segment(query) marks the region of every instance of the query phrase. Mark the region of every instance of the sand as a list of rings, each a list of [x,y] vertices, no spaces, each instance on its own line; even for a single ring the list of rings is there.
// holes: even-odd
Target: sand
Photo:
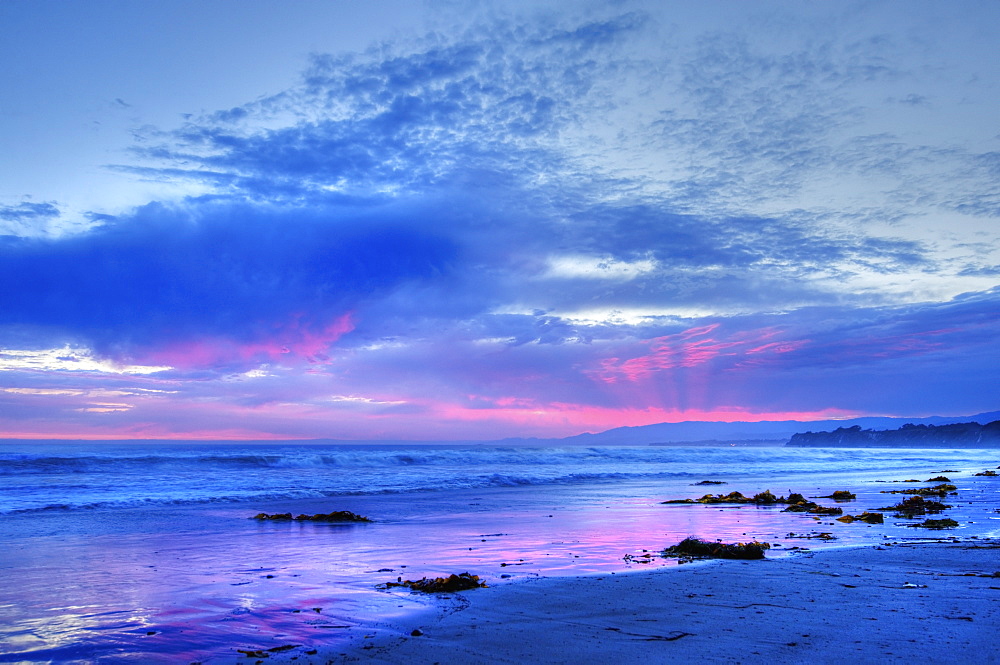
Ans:
[[[437,597],[425,613],[396,624],[378,623],[359,633],[346,649],[298,658],[298,662],[341,662],[460,665],[483,663],[612,663],[616,665],[672,663],[891,663],[913,661],[924,663],[1000,663],[1000,541],[918,543],[810,552],[759,561],[709,561],[663,569],[581,577],[531,579]]]

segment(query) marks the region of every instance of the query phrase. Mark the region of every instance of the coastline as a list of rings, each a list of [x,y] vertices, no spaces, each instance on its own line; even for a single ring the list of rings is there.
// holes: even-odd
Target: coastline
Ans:
[[[790,557],[752,561],[710,561],[654,570],[561,578],[551,577],[444,595],[429,609],[398,624],[386,622],[371,625],[346,646],[315,655],[310,662],[413,663],[452,665],[475,663],[690,663],[833,663],[853,659],[857,662],[1000,662],[995,646],[995,629],[1000,623],[1000,539],[903,543],[803,552]]]

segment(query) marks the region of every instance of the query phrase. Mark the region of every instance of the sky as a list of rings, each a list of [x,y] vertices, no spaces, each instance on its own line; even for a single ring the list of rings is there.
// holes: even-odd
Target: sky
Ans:
[[[10,0],[0,6],[0,436],[16,438],[348,439],[489,440],[507,437],[559,437],[623,426],[694,420],[733,421],[973,414],[1000,409],[1000,61],[1000,4],[993,2],[493,2],[457,0],[360,3],[166,0],[162,2]]]

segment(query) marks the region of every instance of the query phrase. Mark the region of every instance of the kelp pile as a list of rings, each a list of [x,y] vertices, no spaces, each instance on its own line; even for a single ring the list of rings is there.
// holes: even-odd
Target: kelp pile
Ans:
[[[920,523],[910,524],[906,526],[913,527],[935,529],[946,529],[955,528],[959,526],[958,522],[952,519],[946,518],[941,519],[928,519]]]
[[[480,580],[479,576],[466,572],[459,574],[453,574],[447,577],[428,578],[424,577],[419,580],[403,580],[399,578],[397,582],[389,582],[384,585],[385,588],[400,587],[406,587],[412,590],[427,593],[453,592],[477,588],[487,588],[486,584]]]
[[[836,520],[845,523],[851,523],[855,521],[859,521],[871,524],[884,524],[884,516],[878,512],[870,512],[866,511],[861,514],[856,516],[846,515],[836,518]]]
[[[884,490],[880,493],[907,494],[923,496],[935,496],[944,497],[946,494],[956,492],[957,488],[954,484],[943,483],[932,487],[914,488],[899,490]]]
[[[826,516],[843,515],[843,509],[839,507],[825,507],[808,500],[800,494],[794,493],[789,495],[788,506],[781,512],[800,512]]]
[[[751,560],[764,558],[764,552],[770,548],[770,544],[754,541],[743,543],[726,543],[705,541],[694,537],[689,537],[677,544],[662,551],[661,556],[670,557],[688,557],[734,559],[742,559]]]
[[[895,517],[911,518],[917,515],[922,515],[930,513],[939,513],[953,506],[932,500],[928,500],[921,496],[912,496],[895,505],[874,509],[881,511],[896,511]]]
[[[707,494],[697,499],[680,499],[663,501],[661,504],[692,504],[696,503],[705,504],[744,504],[767,505],[788,503],[790,501],[784,497],[775,496],[769,489],[752,497],[748,497],[737,491],[734,491],[727,494],[716,494],[718,495]],[[789,498],[796,496],[802,495],[792,494]]]
[[[301,514],[295,517],[290,513],[269,514],[265,513],[260,513],[250,519],[265,521],[303,521],[326,522],[371,522],[372,520],[368,518],[349,511],[335,511],[330,513],[309,515]]]
[[[736,490],[727,494],[707,494],[697,499],[678,499],[664,501],[660,504],[749,504],[761,506],[774,505],[788,505],[784,512],[805,512],[817,515],[835,516],[843,514],[843,509],[838,507],[825,507],[808,500],[801,493],[790,493],[787,497],[774,495],[770,490],[766,490],[749,498]],[[847,491],[836,491],[832,494],[822,498],[832,498],[837,501],[853,500],[856,495]]]
[[[856,499],[856,495],[850,491],[843,490],[839,491],[835,491],[831,494],[812,498],[825,498],[832,499],[835,501],[851,501]]]
[[[997,477],[998,473],[993,470],[985,470],[985,471],[973,474],[974,476],[983,477]]]

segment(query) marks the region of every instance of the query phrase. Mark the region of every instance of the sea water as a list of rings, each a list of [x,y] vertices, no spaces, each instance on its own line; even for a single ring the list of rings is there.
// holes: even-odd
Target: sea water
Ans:
[[[530,448],[481,446],[360,446],[301,444],[86,443],[0,444],[0,645],[0,662],[235,662],[244,651],[296,644],[297,653],[333,647],[358,633],[399,629],[436,598],[383,587],[386,582],[463,572],[477,574],[493,586],[533,577],[617,572],[676,563],[654,554],[690,535],[729,542],[755,540],[772,543],[769,558],[808,548],[943,537],[993,537],[1000,536],[999,479],[973,475],[1000,463],[1000,450],[813,449],[751,446],[680,447],[668,446]],[[849,515],[897,503],[906,495],[885,493],[943,474],[959,487],[947,516],[960,521],[960,528],[940,533],[909,527],[915,521],[887,517],[885,525],[850,524],[782,511],[782,506],[664,505],[662,501],[725,492],[821,495],[850,489],[858,499],[842,506]],[[372,518],[370,523],[269,522],[251,519],[259,512],[325,513],[346,509]],[[705,479],[726,484],[698,486]]]

